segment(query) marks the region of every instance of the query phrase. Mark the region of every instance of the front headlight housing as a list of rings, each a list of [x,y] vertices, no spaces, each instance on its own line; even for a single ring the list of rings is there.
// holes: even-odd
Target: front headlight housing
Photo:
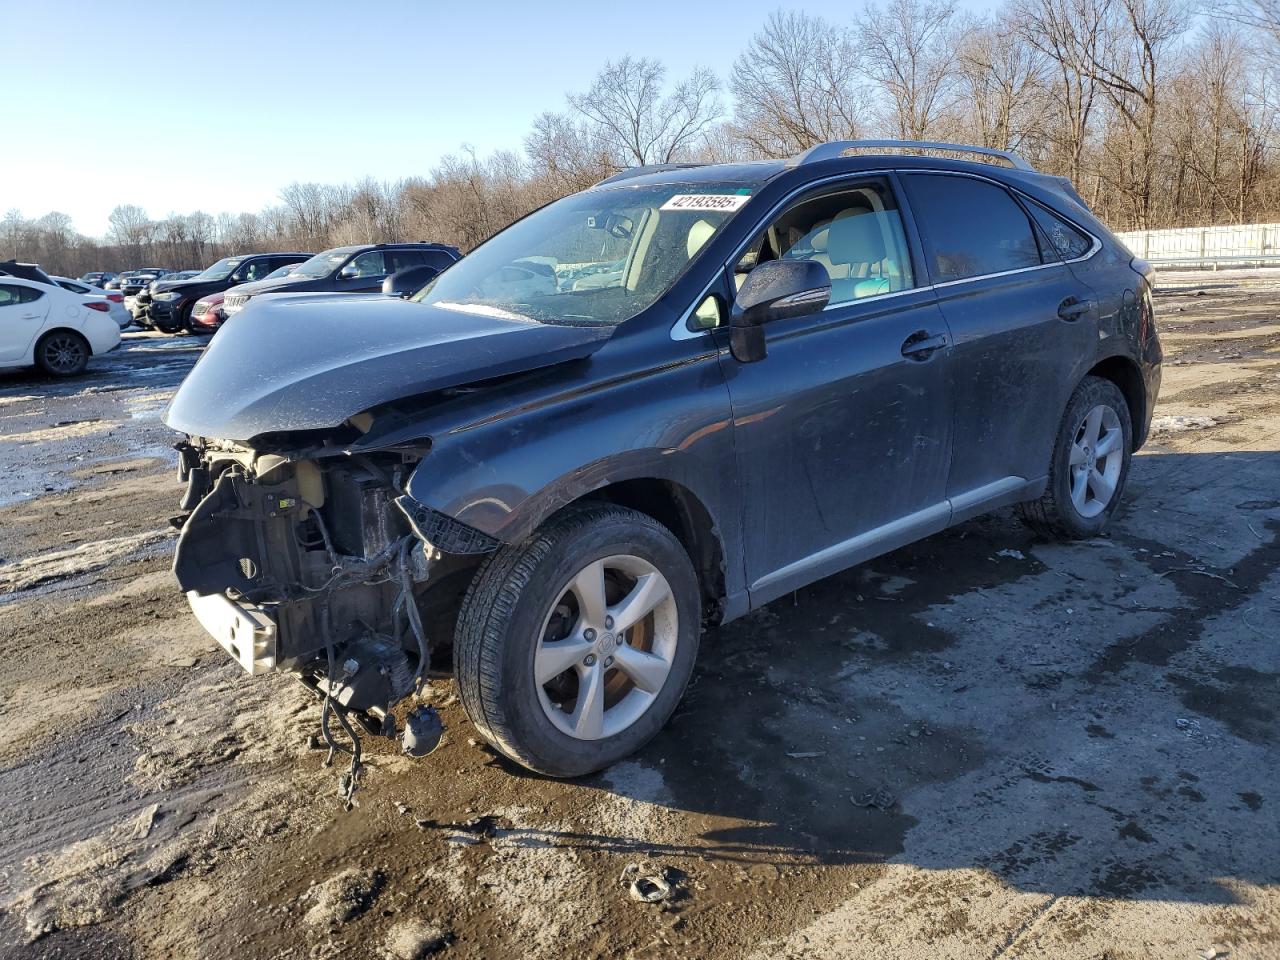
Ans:
[[[181,295],[180,293],[173,291],[168,291],[155,294],[152,299],[159,301],[171,302],[180,299]]]

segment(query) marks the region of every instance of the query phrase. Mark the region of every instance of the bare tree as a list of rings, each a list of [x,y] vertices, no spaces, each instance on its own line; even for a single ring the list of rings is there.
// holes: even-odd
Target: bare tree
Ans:
[[[950,105],[957,78],[954,26],[955,8],[952,0],[889,0],[887,6],[869,5],[856,19],[865,71],[884,91],[891,103],[887,120],[900,138],[919,140],[931,138]]]
[[[606,147],[615,166],[673,162],[692,152],[704,132],[722,113],[717,80],[709,70],[697,69],[665,96],[665,67],[655,59],[626,57],[607,63],[586,93],[568,96],[569,104],[593,127],[592,134]]]
[[[584,189],[608,175],[614,165],[609,148],[596,137],[590,125],[582,120],[566,113],[544,112],[535,119],[532,129],[525,139],[525,149],[531,163],[551,181],[568,193]]]
[[[1101,56],[1105,5],[1112,0],[1012,0],[1013,21],[1018,35],[1050,59],[1055,77],[1053,85],[1054,95],[1046,102],[1056,120],[1050,124],[1048,133],[1060,156],[1066,157],[1066,175],[1077,185],[1081,183],[1082,164],[1093,118],[1098,86],[1091,64]]]
[[[1038,141],[1043,137],[1047,58],[1008,25],[1006,17],[973,25],[964,34],[958,53],[959,83],[965,95],[967,125],[979,132],[982,146],[1002,149],[1023,149],[1029,141]]]
[[[735,132],[758,154],[771,157],[788,156],[825,141],[856,138],[863,131],[866,91],[861,89],[858,52],[846,28],[836,26],[819,17],[799,12],[778,11],[771,14],[762,28],[751,39],[746,50],[734,61],[730,84],[735,102]]]

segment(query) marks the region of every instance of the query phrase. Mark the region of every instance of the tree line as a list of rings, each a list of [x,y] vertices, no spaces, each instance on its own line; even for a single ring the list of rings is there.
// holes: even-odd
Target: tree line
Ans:
[[[0,222],[0,251],[65,274],[140,266],[197,268],[227,254],[269,250],[317,251],[336,245],[393,240],[436,240],[468,250],[523,214],[632,165],[680,161],[711,162],[787,157],[823,141],[874,137],[952,141],[1018,151],[1040,170],[1069,177],[1099,216],[1115,230],[1280,221],[1280,175],[1274,94],[1280,70],[1280,0],[1229,0],[1206,14],[1190,0],[1010,0],[983,18],[958,12],[952,0],[871,0],[845,23],[784,9],[769,15],[722,78],[703,68],[675,79],[656,58],[627,56],[605,63],[588,90],[567,94],[563,107],[536,116],[520,147],[481,157],[469,148],[444,158],[425,174],[396,182],[294,183],[281,190],[279,203],[257,212],[172,214],[157,221],[136,204],[115,207],[104,239],[81,235],[67,215],[55,211],[32,221],[13,209]]]

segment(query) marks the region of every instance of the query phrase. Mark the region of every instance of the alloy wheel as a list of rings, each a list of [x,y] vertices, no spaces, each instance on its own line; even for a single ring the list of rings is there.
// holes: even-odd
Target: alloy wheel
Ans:
[[[1087,412],[1076,429],[1070,453],[1069,464],[1072,503],[1081,517],[1092,518],[1103,512],[1114,498],[1124,462],[1124,442],[1123,431],[1118,414],[1107,404],[1099,404]]]
[[[645,559],[631,555],[615,555],[591,562],[568,581],[545,618],[533,660],[534,681],[543,712],[561,732],[581,740],[598,740],[613,736],[630,727],[647,711],[662,690],[673,664],[679,633],[677,606],[670,584],[660,571]]]
[[[76,337],[66,334],[57,334],[47,340],[43,346],[43,357],[48,367],[56,373],[73,373],[84,361],[84,346]]]

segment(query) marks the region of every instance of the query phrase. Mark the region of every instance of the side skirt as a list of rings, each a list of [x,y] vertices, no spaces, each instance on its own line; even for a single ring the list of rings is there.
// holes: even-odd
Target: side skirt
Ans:
[[[755,609],[791,591],[929,536],[971,518],[1014,503],[1035,499],[1042,495],[1047,482],[1046,476],[1031,481],[1021,477],[1007,477],[936,504],[833,545],[778,569],[756,580],[749,588],[750,609]],[[748,610],[742,609],[732,614],[726,609],[725,622]]]

